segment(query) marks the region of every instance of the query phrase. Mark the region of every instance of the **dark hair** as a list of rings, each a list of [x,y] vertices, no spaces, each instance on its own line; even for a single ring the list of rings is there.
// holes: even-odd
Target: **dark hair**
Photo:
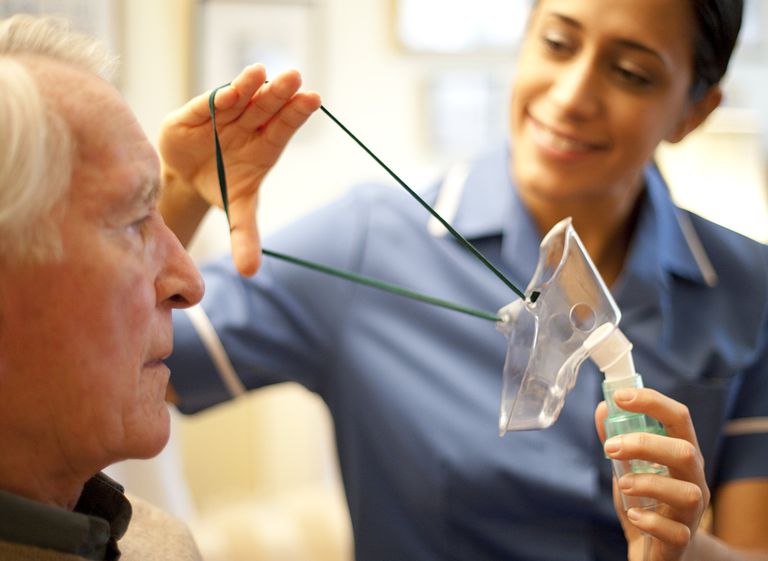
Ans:
[[[691,97],[695,99],[699,98],[711,87],[719,83],[724,76],[731,58],[742,23],[744,0],[689,0],[693,11],[696,24],[696,32],[694,43],[693,80],[691,91]]]

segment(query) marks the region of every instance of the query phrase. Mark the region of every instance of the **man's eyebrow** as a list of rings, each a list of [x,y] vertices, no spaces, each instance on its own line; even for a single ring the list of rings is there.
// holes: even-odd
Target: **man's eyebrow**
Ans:
[[[131,199],[131,206],[149,206],[154,204],[160,198],[162,187],[159,178],[153,178],[145,181],[140,189],[136,190]]]

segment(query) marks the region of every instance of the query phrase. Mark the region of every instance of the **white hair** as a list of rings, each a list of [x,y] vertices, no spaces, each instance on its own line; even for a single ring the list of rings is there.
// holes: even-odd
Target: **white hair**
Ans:
[[[0,21],[0,256],[38,260],[44,260],[61,254],[61,245],[54,210],[63,203],[71,180],[75,140],[68,124],[52,103],[41,91],[36,75],[29,67],[31,61],[48,59],[74,66],[106,79],[110,77],[116,61],[97,40],[71,31],[61,20],[21,15]]]

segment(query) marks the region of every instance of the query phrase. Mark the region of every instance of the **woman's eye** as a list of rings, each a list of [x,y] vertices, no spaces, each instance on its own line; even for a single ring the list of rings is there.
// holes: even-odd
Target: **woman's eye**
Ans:
[[[556,33],[546,33],[542,35],[542,41],[546,49],[552,53],[557,54],[564,54],[569,52],[573,49],[567,39],[560,34]]]
[[[646,87],[652,85],[652,80],[647,75],[620,65],[615,65],[615,71],[618,77],[625,83],[632,86],[641,87]]]

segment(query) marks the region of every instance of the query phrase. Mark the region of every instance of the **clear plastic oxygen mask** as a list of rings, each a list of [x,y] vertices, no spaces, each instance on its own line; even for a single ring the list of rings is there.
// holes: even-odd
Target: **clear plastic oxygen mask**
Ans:
[[[596,329],[605,324],[618,325],[620,318],[619,310],[568,218],[555,225],[541,242],[538,265],[525,293],[527,298],[514,301],[497,312],[502,319],[496,326],[508,339],[508,347],[504,366],[499,430],[501,435],[511,430],[543,429],[553,424],[562,410],[567,392],[574,386],[580,365],[590,354],[584,343],[591,335],[594,342]],[[603,338],[609,335],[599,332],[598,336]]]

